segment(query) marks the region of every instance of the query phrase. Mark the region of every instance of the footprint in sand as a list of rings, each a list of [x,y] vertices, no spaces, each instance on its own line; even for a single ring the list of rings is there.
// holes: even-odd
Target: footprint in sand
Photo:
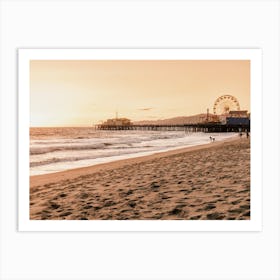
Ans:
[[[188,219],[192,220],[197,220],[201,218],[201,215],[196,215],[198,216],[193,216]]]
[[[231,202],[232,205],[236,205],[240,203],[242,201],[240,200],[236,200]]]
[[[221,214],[217,212],[212,213],[208,214],[207,214],[206,218],[209,220],[220,220],[226,217],[224,216],[226,215]]]
[[[87,193],[81,193],[79,197],[82,199],[85,199],[89,197],[89,194]]]
[[[63,213],[62,213],[58,216],[63,217],[64,217],[68,216],[72,214],[72,212],[68,211]]]
[[[215,208],[217,207],[213,204],[210,203],[206,205],[202,210],[210,210]]]
[[[150,185],[151,189],[156,190],[156,189],[160,188],[160,186],[158,182],[152,182]]]
[[[54,202],[50,202],[50,207],[53,209],[57,209],[61,207],[60,205]]]
[[[134,208],[136,205],[137,204],[133,201],[131,201],[127,204],[131,207]]]

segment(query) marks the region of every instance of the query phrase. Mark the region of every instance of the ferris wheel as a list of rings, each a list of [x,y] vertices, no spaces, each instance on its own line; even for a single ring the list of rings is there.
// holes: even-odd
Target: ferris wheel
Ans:
[[[216,100],[213,107],[213,111],[215,115],[222,115],[227,114],[231,111],[236,111],[240,110],[240,105],[238,101],[234,96],[230,95],[223,95],[216,99]]]

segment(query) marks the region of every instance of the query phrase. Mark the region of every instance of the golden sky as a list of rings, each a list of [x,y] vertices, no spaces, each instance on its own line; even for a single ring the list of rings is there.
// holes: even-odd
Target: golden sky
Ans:
[[[209,109],[212,114],[215,100],[221,95],[228,94],[235,96],[239,101],[241,109],[250,111],[250,60],[163,60],[157,61],[133,60],[109,61],[86,60],[82,61],[72,60],[31,60],[30,65],[30,126],[89,126],[114,117],[118,110],[118,117],[127,117],[133,121],[142,120],[153,120],[204,113]]]

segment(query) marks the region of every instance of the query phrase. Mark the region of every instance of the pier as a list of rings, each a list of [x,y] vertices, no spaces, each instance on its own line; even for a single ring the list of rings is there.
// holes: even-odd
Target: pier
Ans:
[[[195,124],[188,124],[166,125],[139,125],[135,124],[129,125],[113,125],[101,124],[93,126],[97,130],[135,130],[156,131],[174,131],[197,132],[207,132],[211,133],[216,132],[243,132],[247,131],[250,132],[250,124],[231,124],[211,123],[199,123]]]

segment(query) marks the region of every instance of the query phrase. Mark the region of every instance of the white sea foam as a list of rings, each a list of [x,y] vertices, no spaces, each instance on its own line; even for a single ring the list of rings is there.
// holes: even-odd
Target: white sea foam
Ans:
[[[61,129],[55,133],[49,127],[48,131],[41,132],[38,137],[38,131],[31,130],[30,151],[30,175],[35,175],[51,173],[75,168],[82,167],[134,157],[142,156],[175,149],[209,143],[209,133],[189,133],[187,134],[183,131],[93,131],[92,129],[74,128]],[[215,137],[216,141],[220,141],[235,135],[235,133],[214,133],[210,135]]]

